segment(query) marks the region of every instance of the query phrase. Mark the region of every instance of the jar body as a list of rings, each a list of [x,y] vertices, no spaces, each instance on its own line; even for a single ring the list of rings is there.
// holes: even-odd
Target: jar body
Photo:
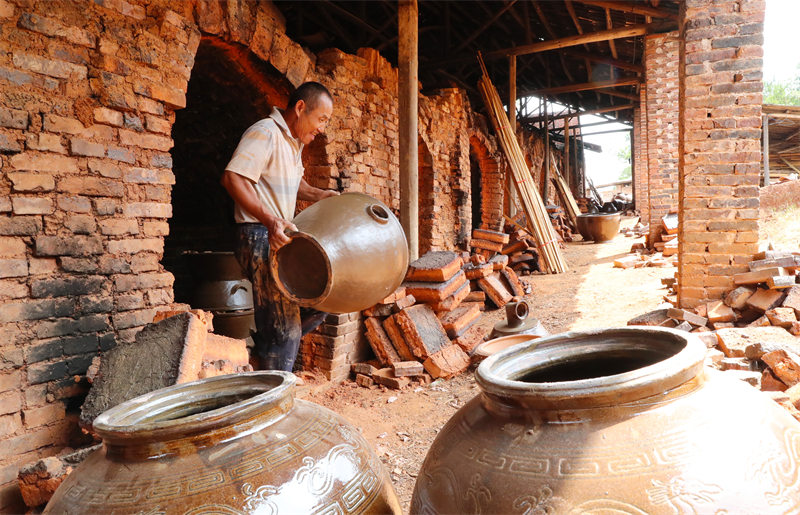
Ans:
[[[370,196],[359,193],[345,193],[340,195],[326,198],[303,210],[293,221],[299,232],[293,233],[290,242],[271,254],[270,266],[277,285],[284,295],[298,304],[331,313],[348,313],[366,309],[392,293],[402,282],[408,267],[408,246],[402,226],[387,206]]]
[[[691,379],[663,393],[592,407],[531,407],[526,400],[484,392],[462,407],[438,434],[419,473],[412,501],[412,513],[624,513],[628,514],[717,513],[797,513],[800,508],[800,425],[781,407],[743,382],[702,370]]]
[[[106,445],[89,457],[61,485],[46,508],[48,513],[232,513],[400,513],[399,504],[382,464],[356,429],[335,413],[310,402],[285,398],[262,412],[263,422],[244,421],[206,434],[201,433],[163,445],[164,455],[159,455],[160,442],[153,438],[141,447]],[[239,434],[236,425],[245,430]]]

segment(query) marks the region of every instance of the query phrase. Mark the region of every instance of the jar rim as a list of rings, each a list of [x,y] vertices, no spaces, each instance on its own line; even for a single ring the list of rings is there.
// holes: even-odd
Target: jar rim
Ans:
[[[249,420],[276,408],[282,413],[291,408],[296,377],[290,372],[268,370],[217,376],[158,389],[131,399],[107,410],[98,416],[93,423],[93,428],[104,441],[151,440],[168,440],[175,437],[203,433]]]
[[[639,400],[672,390],[699,375],[702,371],[706,348],[696,335],[674,329],[648,326],[630,326],[618,328],[610,328],[568,332],[517,344],[489,357],[481,363],[476,372],[476,381],[486,395],[537,408],[585,408],[610,406]],[[620,356],[626,353],[648,357],[652,362],[646,365],[617,373],[570,380],[536,381],[520,380],[526,376],[565,364],[590,363],[593,358],[606,355]]]

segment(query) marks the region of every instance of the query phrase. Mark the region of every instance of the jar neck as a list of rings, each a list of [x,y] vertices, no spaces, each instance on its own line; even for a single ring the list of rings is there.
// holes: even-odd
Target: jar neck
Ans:
[[[204,448],[235,440],[258,431],[280,420],[290,412],[294,405],[294,375],[284,372],[268,371],[211,378],[166,388],[135,398],[105,412],[95,421],[94,427],[103,440],[108,458],[113,460],[136,461],[195,453]]]
[[[641,410],[657,402],[665,402],[685,394],[700,386],[704,380],[703,365],[706,347],[695,337],[687,333],[661,328],[628,327],[624,328],[564,333],[518,345],[488,358],[478,368],[476,379],[483,392],[483,401],[486,408],[499,413],[510,413],[515,410],[568,411],[582,412],[586,416],[586,410]]]

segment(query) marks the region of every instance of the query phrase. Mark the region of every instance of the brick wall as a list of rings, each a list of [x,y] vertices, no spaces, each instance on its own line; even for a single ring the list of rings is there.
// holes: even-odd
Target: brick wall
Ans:
[[[681,104],[680,109],[681,139],[680,186],[678,303],[688,309],[710,299],[718,299],[733,286],[732,274],[747,270],[746,264],[757,250],[758,235],[762,76],[764,0],[687,0],[681,22],[683,44],[680,65]]]
[[[646,102],[645,106],[647,147],[648,211],[650,229],[649,240],[651,246],[662,231],[661,219],[672,209],[676,209],[678,205],[678,72],[679,43],[678,31],[665,34],[654,35],[645,37],[645,48],[644,57],[646,81]]]

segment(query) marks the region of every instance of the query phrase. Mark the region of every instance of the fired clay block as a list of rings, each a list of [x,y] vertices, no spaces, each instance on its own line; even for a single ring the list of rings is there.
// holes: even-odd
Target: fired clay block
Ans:
[[[431,308],[425,304],[421,304],[406,309],[393,316],[399,328],[412,353],[419,359],[426,359],[446,346],[451,344],[441,323]]]
[[[451,251],[433,251],[427,253],[411,263],[410,263],[405,280],[410,281],[437,282],[443,282],[449,280],[461,269],[463,262],[459,254]],[[410,291],[406,293],[414,293]]]

